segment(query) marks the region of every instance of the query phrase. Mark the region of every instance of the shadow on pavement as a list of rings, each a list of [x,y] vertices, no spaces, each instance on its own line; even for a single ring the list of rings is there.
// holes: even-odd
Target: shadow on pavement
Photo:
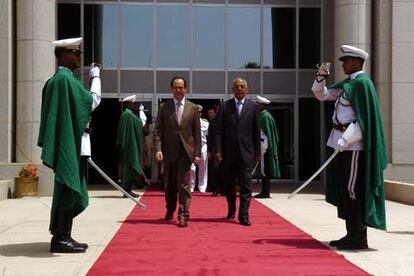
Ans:
[[[31,258],[42,258],[59,257],[49,252],[50,248],[50,242],[35,242],[33,243],[10,244],[0,245],[0,255],[7,257],[12,257],[23,256]]]

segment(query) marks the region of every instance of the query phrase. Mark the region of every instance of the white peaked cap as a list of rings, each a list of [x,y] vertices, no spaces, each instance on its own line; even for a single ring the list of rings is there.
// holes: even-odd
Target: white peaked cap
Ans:
[[[80,49],[80,44],[82,43],[83,39],[82,37],[76,37],[78,38],[73,38],[58,40],[52,42],[53,45],[57,48],[73,49],[78,50]]]
[[[199,105],[197,105],[198,110],[200,113],[203,109],[203,106]]]
[[[266,104],[270,104],[270,101],[269,100],[265,98],[260,96],[256,96],[257,99],[256,100],[257,103]]]
[[[369,56],[369,54],[363,50],[356,47],[351,46],[347,45],[341,45],[340,48],[341,54],[339,58],[337,58],[341,61],[343,61],[345,57],[354,57],[361,58],[364,60],[366,60]]]
[[[136,95],[132,95],[127,97],[126,97],[122,99],[122,102],[135,102],[136,100]]]

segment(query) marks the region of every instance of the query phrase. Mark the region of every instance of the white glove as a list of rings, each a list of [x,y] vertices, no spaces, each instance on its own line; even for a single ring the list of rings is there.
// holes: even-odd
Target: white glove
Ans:
[[[91,68],[89,72],[89,78],[92,78],[90,79],[98,77],[99,79],[100,75],[100,69],[96,66],[92,68]]]
[[[327,62],[323,62],[317,65],[318,70],[317,75],[320,76],[324,76],[326,77],[330,75],[330,69],[331,63]]]
[[[347,149],[349,145],[349,144],[345,139],[341,138],[340,138],[337,143],[337,145],[336,149],[340,151],[343,151]]]

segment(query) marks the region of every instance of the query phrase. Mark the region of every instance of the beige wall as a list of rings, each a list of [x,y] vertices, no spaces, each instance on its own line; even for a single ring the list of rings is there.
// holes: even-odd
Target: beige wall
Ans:
[[[386,178],[389,179],[414,183],[414,76],[414,24],[413,20],[414,6],[414,1],[399,1],[395,0],[388,3],[384,3],[384,9],[389,9],[391,13],[388,25],[391,26],[391,45],[387,46],[391,55],[390,62],[385,62],[380,65],[390,71],[391,83],[386,85],[390,86],[391,91],[387,97],[390,102],[390,106],[388,126],[391,130],[389,139],[391,144],[389,160],[390,164],[386,171]]]

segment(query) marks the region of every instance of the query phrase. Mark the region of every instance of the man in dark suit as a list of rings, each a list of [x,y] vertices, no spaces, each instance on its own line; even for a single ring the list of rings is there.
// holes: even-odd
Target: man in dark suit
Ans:
[[[236,192],[235,185],[238,184],[240,189],[240,204],[238,218],[241,225],[247,226],[251,225],[248,212],[252,193],[252,173],[254,165],[260,158],[260,130],[258,124],[258,117],[259,111],[258,107],[254,102],[244,98],[248,92],[248,87],[247,83],[244,79],[238,78],[233,81],[233,89],[234,98],[226,101],[222,106],[217,117],[216,152],[217,159],[223,161],[225,190],[228,206],[228,210],[227,219],[234,219],[236,208]]]
[[[173,219],[173,214],[176,208],[178,195],[179,206],[178,213],[179,227],[187,227],[189,216],[189,207],[191,199],[190,178],[190,169],[193,162],[197,165],[200,163],[201,149],[201,141],[200,118],[197,106],[184,98],[187,90],[187,82],[181,77],[174,77],[171,82],[171,86],[173,93],[173,98],[161,105],[157,115],[153,137],[154,143],[154,147],[156,152],[155,157],[158,162],[163,161],[164,169],[163,175],[164,179],[166,204],[167,211],[164,219],[168,221]]]

